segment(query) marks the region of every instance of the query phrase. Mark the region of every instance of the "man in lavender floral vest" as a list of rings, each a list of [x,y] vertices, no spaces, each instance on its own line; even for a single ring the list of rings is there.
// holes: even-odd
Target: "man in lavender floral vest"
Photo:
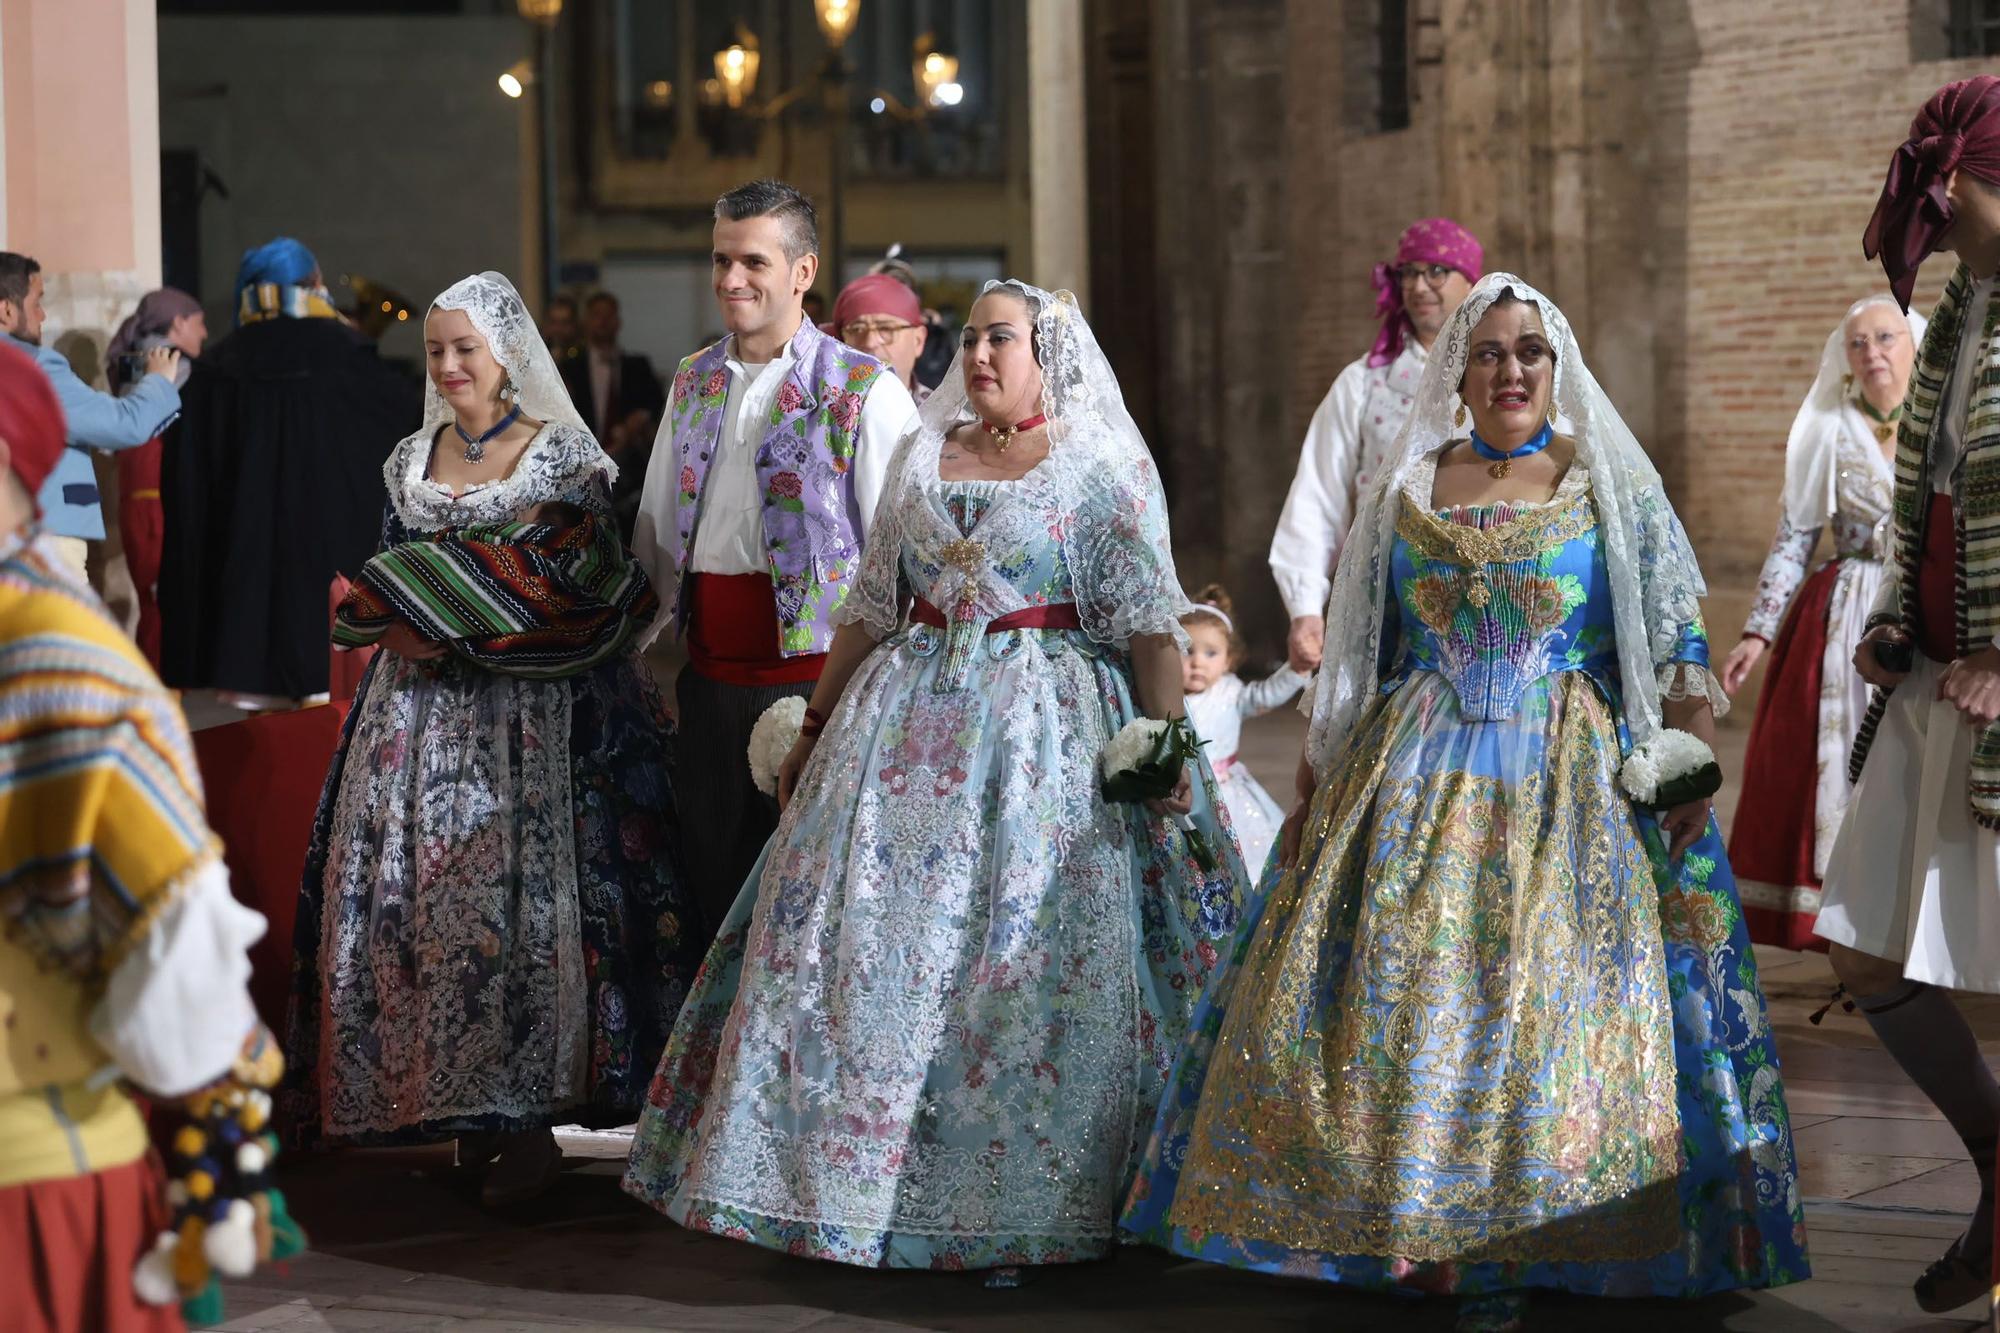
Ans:
[[[818,274],[816,216],[811,202],[789,184],[763,179],[738,187],[717,200],[713,233],[713,283],[727,337],[681,362],[646,477],[632,545],[660,595],[663,613],[652,634],[670,622],[690,657],[676,684],[679,724],[676,785],[688,884],[712,926],[723,918],[777,823],[777,805],[752,782],[746,754],[751,728],[764,710],[779,698],[810,695],[832,635],[831,615],[846,598],[891,454],[899,438],[917,423],[915,404],[902,382],[874,358],[834,340],[805,318],[802,301]]]

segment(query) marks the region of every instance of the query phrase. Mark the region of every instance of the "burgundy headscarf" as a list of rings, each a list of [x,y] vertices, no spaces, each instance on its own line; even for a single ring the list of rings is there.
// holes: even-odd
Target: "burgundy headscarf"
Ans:
[[[1476,282],[1483,274],[1483,248],[1474,235],[1450,219],[1440,217],[1416,221],[1402,232],[1393,264],[1376,264],[1373,271],[1381,327],[1366,363],[1373,368],[1388,364],[1400,354],[1410,330],[1402,298],[1401,283],[1396,271],[1406,263],[1434,263],[1449,266],[1461,272],[1469,282]]]
[[[67,425],[52,385],[45,373],[27,356],[10,347],[0,346],[0,438],[8,442],[11,469],[31,496],[35,497],[63,454]]]
[[[2000,77],[1984,75],[1943,86],[1924,106],[1912,123],[1910,136],[1895,153],[1878,203],[1864,235],[1864,256],[1881,260],[1893,294],[1907,312],[1920,263],[1932,253],[1954,220],[1946,192],[1946,178],[1957,168],[2000,187]]]

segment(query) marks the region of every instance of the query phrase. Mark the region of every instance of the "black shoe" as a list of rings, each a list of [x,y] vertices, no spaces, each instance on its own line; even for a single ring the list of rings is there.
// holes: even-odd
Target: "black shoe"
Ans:
[[[1927,1313],[1942,1314],[1987,1296],[1992,1288],[1993,1258],[1990,1246],[1977,1256],[1965,1253],[1966,1236],[1960,1236],[1940,1259],[1931,1264],[1912,1286],[1919,1307]]]

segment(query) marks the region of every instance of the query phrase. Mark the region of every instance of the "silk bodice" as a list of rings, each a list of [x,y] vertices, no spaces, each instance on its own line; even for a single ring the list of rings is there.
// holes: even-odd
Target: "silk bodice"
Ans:
[[[1600,541],[1595,504],[1584,469],[1575,468],[1546,504],[1510,503],[1434,509],[1407,492],[1402,497],[1392,560],[1394,633],[1384,637],[1394,649],[1384,688],[1395,689],[1415,671],[1438,672],[1451,683],[1466,721],[1491,721],[1512,718],[1532,684],[1559,671],[1585,671],[1615,693],[1618,677],[1612,594]],[[1706,643],[1691,626],[1673,660],[1707,666]],[[1431,475],[1425,470],[1419,482],[1427,491]]]

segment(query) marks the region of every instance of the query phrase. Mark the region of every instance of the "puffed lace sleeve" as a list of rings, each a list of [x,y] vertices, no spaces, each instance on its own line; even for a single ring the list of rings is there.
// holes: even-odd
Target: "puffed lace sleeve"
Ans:
[[[1662,491],[1648,488],[1636,495],[1640,580],[1660,698],[1665,702],[1694,697],[1706,698],[1718,718],[1728,713],[1729,701],[1710,669],[1710,646],[1699,603],[1705,591],[1686,531]]]
[[[1801,530],[1792,524],[1788,515],[1781,511],[1775,536],[1762,568],[1751,613],[1744,627],[1744,635],[1762,638],[1768,643],[1774,640],[1791,599],[1805,578],[1810,558],[1822,530],[1818,527]]]
[[[1082,626],[1098,642],[1123,646],[1136,634],[1167,634],[1186,646],[1180,619],[1190,608],[1174,567],[1165,498],[1151,456],[1140,454],[1107,465],[1072,466],[1062,470],[1064,546]]]
[[[545,473],[536,489],[542,498],[556,499],[583,507],[602,522],[614,521],[610,491],[618,473],[617,465],[590,434],[557,423],[549,427],[552,435],[541,463]]]
[[[913,429],[905,435],[892,456],[881,495],[865,539],[859,569],[842,602],[832,613],[829,621],[836,626],[858,624],[879,642],[898,631],[910,589],[903,572],[902,555],[906,528],[905,505],[922,501],[921,488],[911,474],[911,460],[926,438],[935,446],[936,435],[921,429]]]

